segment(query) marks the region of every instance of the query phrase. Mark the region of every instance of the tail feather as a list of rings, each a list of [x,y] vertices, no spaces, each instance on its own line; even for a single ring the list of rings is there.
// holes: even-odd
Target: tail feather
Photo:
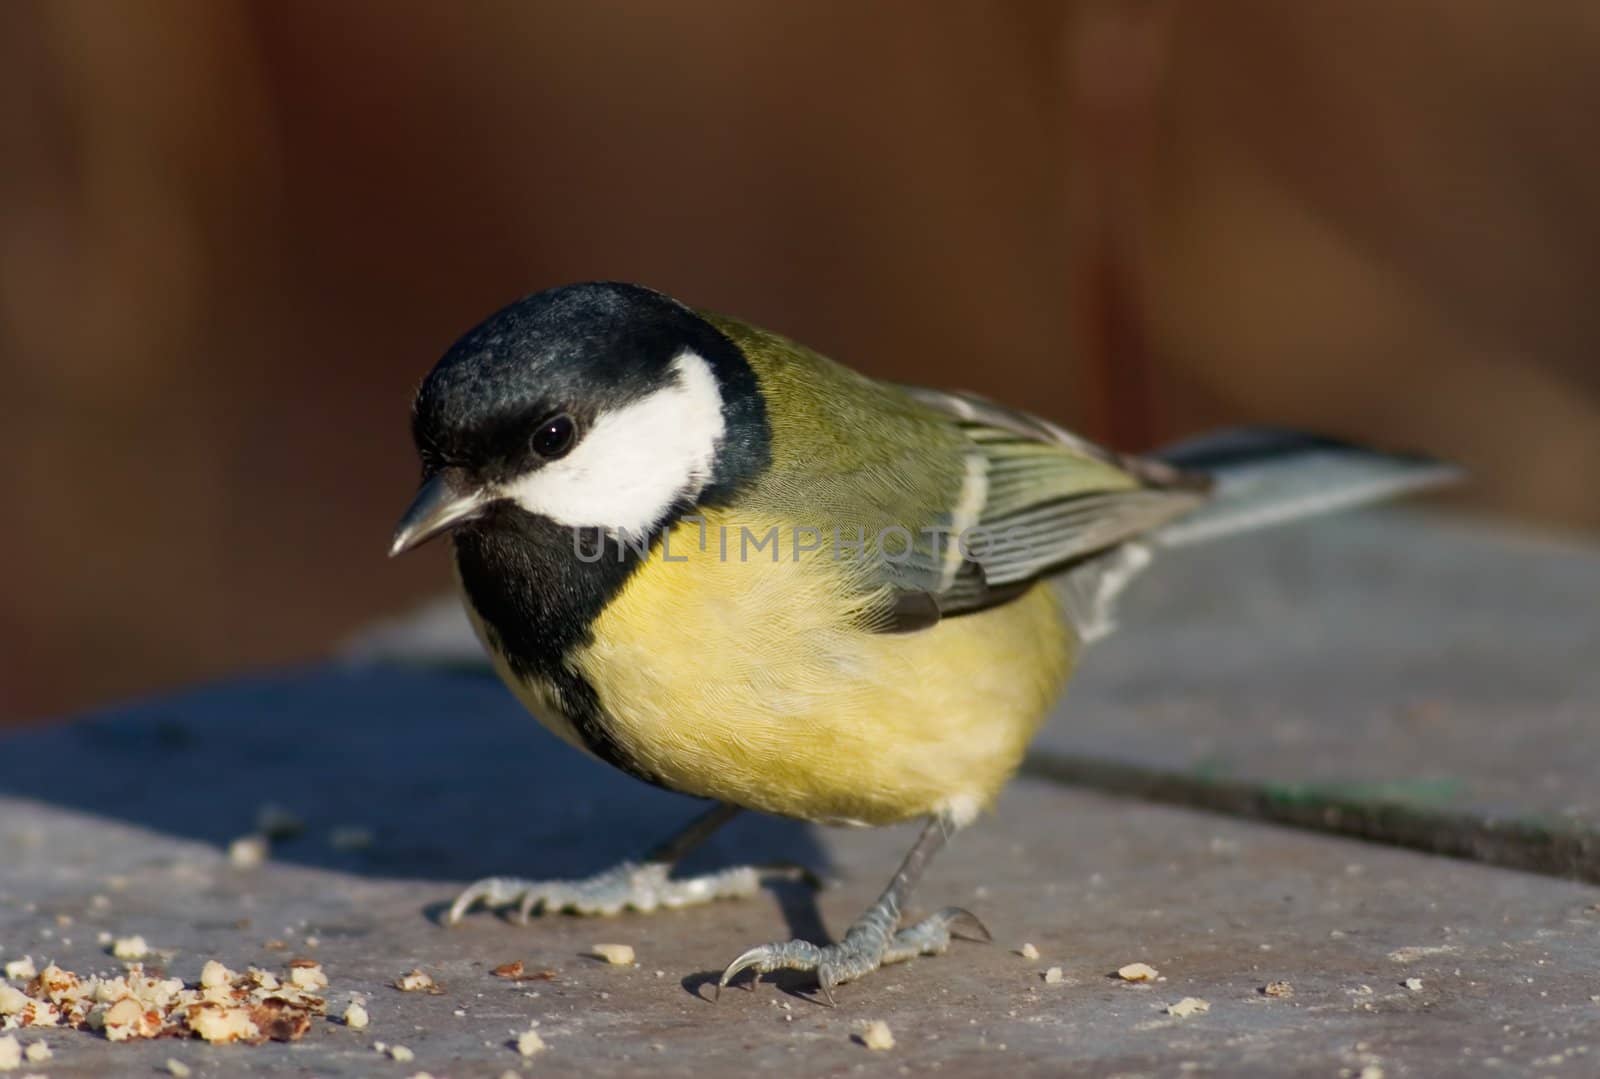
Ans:
[[[1153,454],[1155,458],[1184,471],[1208,473],[1214,482],[1212,499],[1194,512],[1156,531],[1150,539],[1162,546],[1180,546],[1445,485],[1463,477],[1459,468],[1423,456],[1388,454],[1316,436],[1262,428],[1231,429],[1180,443]]]
[[[1287,431],[1253,428],[1227,430],[1189,440],[1152,454],[1151,458],[1186,474],[1209,478],[1211,497],[1191,513],[1072,569],[1058,585],[1065,609],[1085,644],[1108,635],[1115,627],[1116,598],[1151,560],[1150,547],[1178,547],[1447,484],[1463,477],[1456,467],[1420,456],[1391,455],[1324,438]]]

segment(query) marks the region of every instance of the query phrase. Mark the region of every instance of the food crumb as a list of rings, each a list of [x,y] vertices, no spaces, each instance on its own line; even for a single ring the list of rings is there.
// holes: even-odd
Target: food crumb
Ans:
[[[200,984],[202,988],[210,988],[226,986],[230,985],[237,975],[218,960],[208,960],[202,969],[200,977]]]
[[[1193,1015],[1209,1012],[1210,1008],[1209,1002],[1195,997],[1186,997],[1176,1003],[1169,1005],[1166,1010],[1168,1014],[1180,1018],[1186,1018]]]
[[[882,1020],[873,1020],[863,1024],[857,1036],[862,1045],[870,1050],[879,1051],[886,1051],[892,1049],[895,1045],[895,1040],[887,1023]]]
[[[1045,971],[1043,975],[1043,981],[1048,984],[1058,984],[1064,981],[1064,976],[1062,968],[1058,966],[1052,966]]]
[[[27,955],[19,959],[10,961],[5,964],[5,975],[6,979],[25,981],[33,979],[38,974],[31,955]]]
[[[290,962],[289,981],[297,988],[309,990],[322,989],[328,987],[329,981],[320,964],[311,960],[295,959]]]
[[[114,1042],[126,1040],[138,1036],[137,1026],[143,1017],[143,1010],[138,1001],[131,997],[124,997],[107,1009],[101,1017],[101,1024],[108,1040]]]
[[[189,1066],[183,1062],[174,1058],[170,1058],[165,1061],[165,1068],[169,1074],[179,1079],[187,1079],[191,1074],[191,1070]]]
[[[122,938],[116,938],[111,945],[111,954],[116,958],[124,960],[136,960],[141,959],[149,955],[150,949],[144,937],[136,935]]]
[[[1407,990],[1414,991],[1420,991],[1423,987],[1423,981],[1419,978],[1413,977],[1407,979],[1402,983]]]
[[[22,1052],[20,1044],[15,1035],[0,1036],[0,1071],[9,1071],[20,1067],[22,1062]]]
[[[1261,988],[1261,993],[1266,996],[1277,998],[1288,998],[1294,995],[1294,988],[1288,981],[1276,980],[1268,983]]]
[[[269,845],[266,837],[259,835],[245,835],[230,841],[227,851],[228,860],[234,867],[247,869],[258,867],[266,861],[269,853]]]
[[[1376,1064],[1366,1064],[1361,1070],[1359,1074],[1359,1079],[1385,1079],[1385,1072],[1383,1068]]]
[[[1158,977],[1159,972],[1151,966],[1142,962],[1136,962],[1121,967],[1117,972],[1117,976],[1126,982],[1139,983],[1153,981]]]
[[[394,984],[397,989],[406,992],[416,992],[423,991],[433,993],[437,993],[441,991],[435,981],[430,975],[417,967],[396,979]]]
[[[52,1059],[53,1054],[48,1044],[40,1039],[28,1045],[24,1052],[25,1059],[30,1063],[41,1063]]]
[[[342,1017],[346,1026],[358,1030],[366,1029],[369,1023],[369,1015],[360,1002],[351,1002],[346,1008]]]
[[[629,945],[623,944],[601,943],[592,946],[591,953],[612,965],[624,966],[635,964],[635,950]]]
[[[519,960],[515,960],[501,964],[491,970],[491,974],[496,977],[508,979],[517,979],[523,975],[525,968],[523,962]]]
[[[245,1009],[212,1005],[193,1008],[189,1014],[188,1024],[203,1040],[215,1044],[227,1044],[237,1041],[253,1041],[261,1036],[259,1028]],[[129,997],[115,1007],[133,1003]],[[108,1034],[110,1029],[108,1014]]]
[[[387,1047],[387,1054],[392,1059],[398,1062],[404,1063],[414,1061],[415,1057],[414,1052],[407,1047],[402,1045],[395,1045]]]
[[[1036,960],[1040,958],[1040,954],[1035,945],[1030,942],[1024,942],[1018,950],[1018,954],[1023,958],[1029,960]]]
[[[519,1035],[515,1044],[518,1053],[524,1057],[531,1057],[540,1052],[544,1051],[547,1047],[541,1036],[536,1031],[530,1030]]]

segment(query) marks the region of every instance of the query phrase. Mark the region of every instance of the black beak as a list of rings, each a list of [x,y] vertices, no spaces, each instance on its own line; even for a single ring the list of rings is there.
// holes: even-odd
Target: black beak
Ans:
[[[463,522],[476,518],[482,514],[488,502],[481,492],[467,482],[464,475],[457,469],[444,469],[425,481],[397,525],[389,552],[392,557],[419,545]]]

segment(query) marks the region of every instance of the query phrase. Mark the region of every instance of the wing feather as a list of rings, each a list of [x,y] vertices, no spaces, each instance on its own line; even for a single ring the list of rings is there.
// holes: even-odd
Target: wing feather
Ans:
[[[986,461],[986,498],[973,528],[962,538],[963,553],[976,568],[955,579],[937,598],[944,616],[982,609],[1015,596],[1026,584],[1062,571],[1179,518],[1207,500],[1208,481],[1158,462],[1112,453],[1043,420],[970,395],[908,387],[914,399],[957,420]]]
[[[744,351],[769,396],[782,397],[786,408],[772,419],[772,463],[758,488],[744,495],[779,517],[794,517],[801,506],[818,527],[852,536],[904,530],[908,549],[868,562],[857,586],[872,592],[870,626],[885,631],[916,631],[942,618],[980,610],[1014,599],[1040,578],[1059,573],[1186,513],[1206,499],[1206,482],[1160,462],[1114,454],[1046,421],[972,395],[884,383],[866,378],[786,339],[724,317],[706,315]]]

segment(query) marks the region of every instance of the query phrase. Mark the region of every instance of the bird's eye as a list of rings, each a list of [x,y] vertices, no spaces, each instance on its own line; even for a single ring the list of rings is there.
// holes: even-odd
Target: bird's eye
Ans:
[[[572,448],[576,431],[576,426],[573,420],[565,414],[558,414],[542,422],[532,436],[531,445],[533,451],[541,457],[552,460],[562,457]]]

